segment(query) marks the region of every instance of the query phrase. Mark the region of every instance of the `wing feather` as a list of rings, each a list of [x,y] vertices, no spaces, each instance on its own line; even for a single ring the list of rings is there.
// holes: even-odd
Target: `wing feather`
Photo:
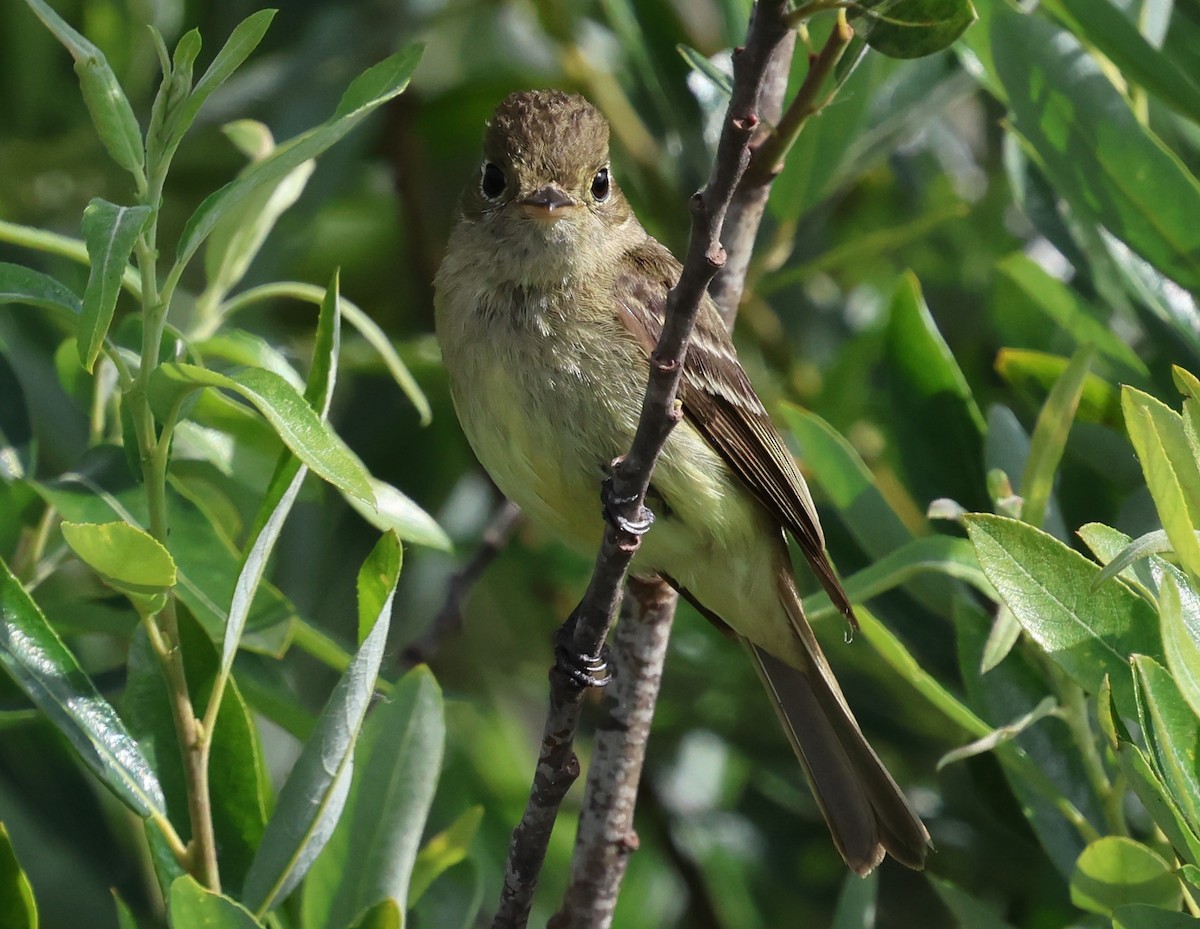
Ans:
[[[739,363],[731,340],[713,303],[706,295],[688,350],[680,392],[685,415],[727,462],[766,508],[794,535],[815,574],[839,610],[857,626],[850,603],[825,552],[823,535],[809,490],[792,457]],[[649,237],[644,243],[626,254],[615,282],[619,318],[650,355],[662,330],[667,293],[678,279],[682,267],[665,247]]]

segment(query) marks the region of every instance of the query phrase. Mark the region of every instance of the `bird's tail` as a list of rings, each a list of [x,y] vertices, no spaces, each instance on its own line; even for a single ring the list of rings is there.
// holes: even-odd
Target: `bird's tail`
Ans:
[[[755,664],[808,779],[840,854],[851,869],[864,876],[878,865],[886,852],[909,868],[922,869],[930,842],[928,832],[904,795],[865,738],[847,704],[806,619],[790,576],[783,574],[780,583],[780,594],[808,661],[804,671],[793,667],[748,642]]]

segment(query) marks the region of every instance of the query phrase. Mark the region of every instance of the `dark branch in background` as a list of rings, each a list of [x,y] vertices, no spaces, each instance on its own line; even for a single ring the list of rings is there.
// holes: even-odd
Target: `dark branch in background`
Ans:
[[[521,519],[521,510],[515,503],[505,500],[493,516],[470,560],[448,578],[446,598],[442,607],[422,636],[405,648],[401,660],[409,667],[428,662],[438,651],[443,641],[461,629],[464,603],[471,590],[489,566],[506,546]]]
[[[587,592],[560,633],[559,645],[603,668],[603,645],[621,599],[621,585],[641,538],[629,528],[645,520],[645,499],[653,467],[672,428],[682,416],[676,397],[688,342],[703,295],[727,261],[720,239],[726,215],[736,220],[726,235],[740,262],[719,287],[719,297],[730,324],[744,287],[747,263],[777,167],[807,118],[829,99],[818,97],[852,34],[842,14],[825,49],[811,60],[809,76],[791,108],[780,117],[776,132],[755,139],[761,114],[780,115],[795,38],[784,16],[785,0],[756,5],[744,47],[735,53],[733,92],[708,186],[692,197],[692,233],[680,280],[668,297],[663,333],[650,360],[650,378],[631,452],[615,463],[605,502],[611,515]],[[631,821],[675,603],[675,595],[659,581],[630,581],[633,595],[613,648],[617,673],[599,732],[564,907],[551,923],[554,929],[601,929],[610,925],[628,854],[638,846]],[[551,701],[537,770],[524,817],[513,834],[500,905],[492,929],[524,928],[558,808],[579,770],[572,749],[584,688],[556,666],[551,672]],[[751,161],[751,140],[755,140],[759,162],[751,186],[740,192],[738,186]]]

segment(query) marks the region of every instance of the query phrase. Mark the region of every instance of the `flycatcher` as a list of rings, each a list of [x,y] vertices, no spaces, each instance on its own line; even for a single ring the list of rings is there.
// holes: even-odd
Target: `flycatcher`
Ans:
[[[499,105],[486,127],[483,163],[461,196],[460,215],[436,279],[436,325],[457,413],[471,446],[500,489],[536,523],[586,551],[595,552],[604,529],[597,491],[610,463],[632,444],[648,378],[648,359],[661,330],[667,293],[680,276],[680,263],[642,228],[614,179],[609,161],[607,121],[584,98],[556,91],[514,93]],[[745,640],[847,866],[865,876],[889,853],[906,866],[922,868],[929,843],[927,831],[861,732],[804,615],[794,582],[784,532],[794,535],[818,579],[847,618],[853,611],[824,550],[824,537],[806,483],[751,385],[713,302],[705,297],[688,351],[680,393],[685,418],[673,429],[654,473],[650,502],[658,517],[632,565],[638,574],[660,574],[708,617]]]

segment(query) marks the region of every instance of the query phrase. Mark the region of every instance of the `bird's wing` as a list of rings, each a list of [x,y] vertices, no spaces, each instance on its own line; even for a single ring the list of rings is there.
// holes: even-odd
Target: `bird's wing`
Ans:
[[[794,535],[809,563],[834,604],[856,626],[849,600],[824,552],[824,538],[809,490],[791,455],[737,359],[736,352],[714,303],[705,296],[688,349],[679,395],[686,417],[721,455],[766,508]],[[681,266],[666,248],[650,238],[625,254],[618,270],[614,288],[619,319],[648,353],[652,353],[662,329],[667,293],[679,278]]]

